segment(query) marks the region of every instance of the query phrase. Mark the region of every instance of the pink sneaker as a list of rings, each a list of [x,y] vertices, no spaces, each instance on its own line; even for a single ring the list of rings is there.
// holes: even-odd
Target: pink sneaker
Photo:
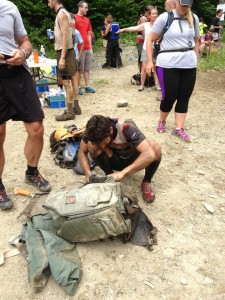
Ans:
[[[154,202],[155,198],[155,196],[153,192],[151,187],[151,183],[150,183],[146,181],[142,181],[141,185],[142,193],[143,198],[146,203],[150,203]]]
[[[156,128],[159,133],[164,133],[166,129],[166,121],[163,121],[163,123],[160,119],[158,122],[158,124],[157,128]]]
[[[173,132],[172,130],[171,134],[179,137],[185,141],[186,142],[190,142],[190,138],[186,133],[184,129],[185,128],[180,128],[182,129],[173,129]]]

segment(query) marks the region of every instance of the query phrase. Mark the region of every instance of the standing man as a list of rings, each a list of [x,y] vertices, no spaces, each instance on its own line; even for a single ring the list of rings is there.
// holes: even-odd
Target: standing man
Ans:
[[[77,80],[79,87],[79,94],[83,96],[83,92],[80,86],[81,73],[83,74],[85,82],[86,87],[85,88],[85,92],[88,93],[95,93],[95,89],[91,88],[89,84],[90,76],[89,72],[92,68],[93,55],[92,44],[92,37],[91,33],[92,31],[92,27],[90,21],[86,16],[88,11],[88,4],[84,1],[80,1],[77,5],[78,9],[78,13],[76,14],[75,15],[76,24],[76,28],[80,33],[83,39],[84,43],[84,49],[80,58],[79,64],[79,68],[77,74]]]
[[[66,96],[67,108],[62,115],[56,116],[57,121],[75,120],[75,114],[79,115],[81,112],[78,101],[78,87],[76,81],[75,75],[76,71],[75,54],[74,48],[75,36],[75,21],[73,17],[63,6],[61,0],[48,0],[48,6],[52,11],[56,13],[56,17],[54,27],[55,44],[55,48],[57,55],[57,59],[58,75],[62,77],[63,82],[66,92]]]
[[[44,135],[43,120],[44,116],[29,69],[25,61],[30,55],[32,51],[32,47],[23,24],[22,19],[17,7],[11,1],[0,0],[0,28],[1,32],[0,37],[0,209],[7,209],[11,208],[13,204],[10,198],[8,197],[2,180],[5,158],[3,147],[6,134],[6,122],[11,119],[17,121],[23,121],[28,135],[25,145],[24,151],[27,162],[27,169],[25,173],[25,181],[29,184],[36,186],[39,190],[45,192],[50,191],[51,188],[48,181],[43,178],[39,172],[37,167],[43,146],[43,133]]]
[[[214,29],[214,34],[213,34],[215,45],[216,46],[218,46],[220,37],[220,29],[224,29],[222,28],[224,27],[220,26],[220,19],[224,13],[222,9],[218,9],[216,12],[216,16],[212,19],[211,26],[212,29]]]

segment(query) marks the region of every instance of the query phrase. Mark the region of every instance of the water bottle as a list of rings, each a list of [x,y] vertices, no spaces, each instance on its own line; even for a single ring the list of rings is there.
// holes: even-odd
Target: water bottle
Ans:
[[[47,34],[51,41],[52,40],[54,39],[54,36],[51,30],[52,29],[47,29]]]
[[[41,58],[45,58],[46,54],[45,56],[45,50],[42,44],[40,50]]]

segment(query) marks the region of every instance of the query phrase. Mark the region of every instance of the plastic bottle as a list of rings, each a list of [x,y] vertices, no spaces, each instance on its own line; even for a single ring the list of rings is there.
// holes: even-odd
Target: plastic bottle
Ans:
[[[50,40],[53,40],[54,38],[54,36],[51,30],[52,29],[47,29],[47,35],[49,36]]]
[[[46,57],[45,53],[45,49],[44,49],[43,45],[41,45],[40,52],[42,58],[45,58]]]

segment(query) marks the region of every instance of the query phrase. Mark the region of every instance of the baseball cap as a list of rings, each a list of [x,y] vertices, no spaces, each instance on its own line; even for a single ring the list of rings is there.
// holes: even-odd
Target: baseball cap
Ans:
[[[191,7],[193,3],[193,0],[179,0],[180,5],[186,5]]]

